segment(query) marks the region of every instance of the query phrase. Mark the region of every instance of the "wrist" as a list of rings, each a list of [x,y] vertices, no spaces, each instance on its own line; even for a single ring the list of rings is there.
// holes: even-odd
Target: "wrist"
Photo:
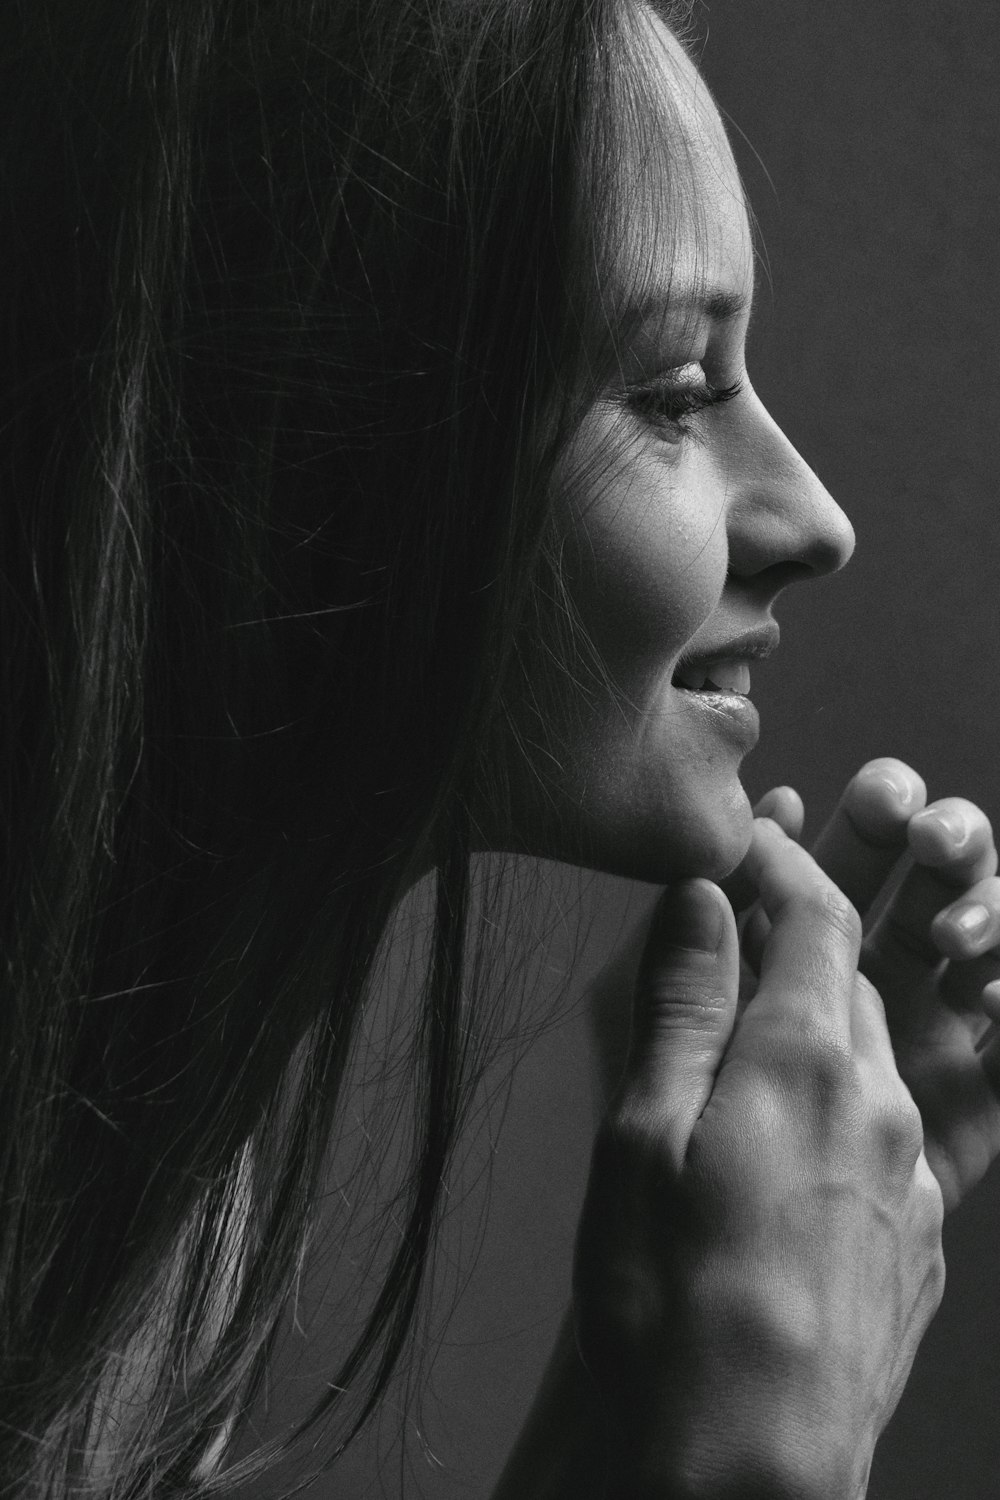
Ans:
[[[603,1403],[578,1354],[571,1313],[567,1312],[531,1408],[492,1496],[492,1500],[607,1500],[610,1493],[609,1449]]]
[[[698,1464],[674,1460],[658,1464],[647,1455],[636,1461],[627,1460],[616,1462],[612,1455],[610,1467],[617,1477],[607,1488],[606,1500],[866,1500],[870,1462],[862,1464],[863,1477],[859,1477],[857,1464],[836,1465],[822,1460],[817,1451],[810,1455],[797,1455],[786,1450],[767,1454],[757,1451],[739,1456],[717,1452]]]
[[[608,1468],[614,1480],[608,1485],[607,1500],[865,1500],[875,1438],[847,1420],[838,1421],[828,1406],[815,1405],[808,1414],[801,1405],[766,1401],[766,1390],[745,1391],[738,1402],[701,1392],[697,1397],[690,1387],[662,1394],[648,1420],[627,1427],[620,1421],[609,1429]]]

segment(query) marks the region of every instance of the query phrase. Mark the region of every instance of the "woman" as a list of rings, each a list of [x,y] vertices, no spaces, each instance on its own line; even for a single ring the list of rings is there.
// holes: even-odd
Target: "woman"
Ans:
[[[50,1],[4,15],[5,831],[3,1479],[12,1493],[130,1495],[232,1489],[252,1467],[222,1467],[214,1438],[258,1386],[274,1327],[288,1301],[389,918],[406,888],[434,869],[438,903],[411,1067],[419,1106],[408,1197],[379,1241],[384,1265],[362,1289],[369,1315],[323,1401],[346,1440],[373,1408],[405,1343],[433,1234],[440,1188],[488,1020],[464,979],[470,850],[513,848],[667,884],[636,988],[636,1023],[624,1075],[598,1140],[579,1234],[573,1340],[562,1343],[501,1489],[510,1494],[862,1494],[871,1453],[941,1292],[940,1216],[997,1151],[992,1048],[975,1053],[1000,924],[992,835],[983,816],[955,799],[921,814],[924,792],[907,768],[867,772],[816,862],[778,827],[796,833],[797,808],[785,793],[756,824],[738,783],[755,731],[748,665],[775,645],[773,600],[785,585],[838,567],[853,545],[847,520],[759,405],[743,366],[754,257],[743,202],[717,113],[678,37],[679,16],[633,1],[141,5]],[[917,857],[868,944],[887,1006],[920,984],[923,1007],[899,1029],[897,1066],[872,986],[858,974],[862,910],[907,842]],[[714,884],[740,864],[759,907],[747,926],[746,1010],[737,1022],[737,941],[732,911]],[[987,904],[989,940],[962,938],[944,884]],[[962,847],[950,847],[940,813],[965,819]]]

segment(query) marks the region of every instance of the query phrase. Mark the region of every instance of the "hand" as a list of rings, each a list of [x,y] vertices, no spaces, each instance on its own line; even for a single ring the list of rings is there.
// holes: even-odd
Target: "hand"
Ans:
[[[631,1018],[630,998],[633,992],[641,956],[647,940],[653,908],[651,903],[646,913],[633,923],[628,934],[591,983],[587,991],[588,1013],[597,1077],[597,1109],[602,1114],[620,1081],[628,1053]],[[767,817],[776,822],[791,838],[800,839],[804,818],[802,799],[791,787],[781,786],[766,793],[753,808],[755,818]],[[721,884],[737,914],[756,905],[756,890],[742,867]],[[741,955],[740,976],[740,1007],[756,989],[756,975]]]
[[[855,1497],[863,1492],[873,1445],[894,1408],[943,1285],[940,1191],[923,1155],[919,1115],[896,1070],[878,995],[857,971],[861,930],[854,910],[813,860],[768,819],[760,820],[744,867],[771,925],[761,947],[757,991],[736,1024],[739,954],[734,914],[718,888],[700,879],[669,887],[656,913],[640,968],[630,1048],[623,1079],[597,1137],[576,1249],[573,1305],[578,1346],[617,1430],[616,1493],[631,1496],[736,1494]]]
[[[927,806],[925,784],[916,772],[899,760],[884,758],[867,763],[848,784],[834,813],[812,850],[818,863],[863,915],[865,930],[859,966],[877,987],[884,1001],[898,1069],[922,1112],[927,1158],[941,1186],[946,1208],[952,1209],[983,1174],[1000,1150],[1000,1043],[993,1024],[1000,1016],[1000,884],[993,833],[987,815],[966,799],[946,796]],[[752,966],[767,924],[763,914],[750,916],[744,932],[744,950]],[[769,795],[781,799],[787,815],[796,796],[785,787]],[[963,915],[979,908],[983,915],[979,927],[964,926]],[[785,829],[797,837],[802,820],[788,816]]]

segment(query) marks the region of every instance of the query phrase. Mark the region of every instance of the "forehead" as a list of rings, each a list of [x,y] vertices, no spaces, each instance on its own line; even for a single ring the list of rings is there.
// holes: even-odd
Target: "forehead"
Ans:
[[[641,301],[678,310],[708,295],[748,304],[753,290],[754,263],[753,244],[743,189],[721,117],[706,84],[688,53],[659,18],[640,6],[638,31],[639,57],[652,111],[651,129],[633,142],[628,156],[627,211],[623,216],[623,258]]]

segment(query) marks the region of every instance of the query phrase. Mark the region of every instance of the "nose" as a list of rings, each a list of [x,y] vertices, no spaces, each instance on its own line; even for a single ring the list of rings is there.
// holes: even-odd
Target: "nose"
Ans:
[[[844,566],[854,550],[855,534],[849,519],[754,394],[738,446],[739,452],[727,475],[730,498],[728,509],[729,566],[731,574],[758,581],[766,571],[777,588],[800,579],[825,575]]]

